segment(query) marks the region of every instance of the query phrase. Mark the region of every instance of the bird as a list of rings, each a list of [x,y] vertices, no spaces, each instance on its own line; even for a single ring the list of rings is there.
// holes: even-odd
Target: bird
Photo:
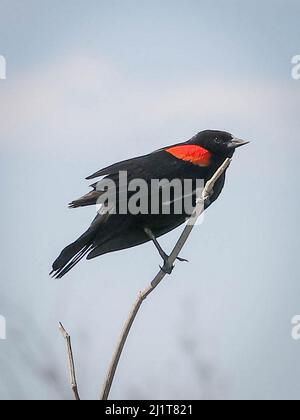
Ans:
[[[86,178],[88,180],[101,178],[101,180],[91,185],[92,190],[69,204],[69,208],[78,208],[98,204],[102,196],[109,191],[109,187],[103,188],[103,184],[112,182],[118,194],[126,189],[128,195],[125,199],[127,205],[134,192],[128,192],[128,185],[119,180],[121,172],[126,173],[128,183],[139,178],[149,187],[153,180],[166,180],[170,182],[175,179],[182,181],[191,179],[193,205],[195,205],[196,192],[195,181],[202,180],[204,184],[208,181],[227,158],[232,158],[236,148],[245,145],[250,141],[244,141],[225,131],[215,130],[205,130],[198,133],[187,141],[174,144],[161,148],[151,153],[116,163],[99,170]],[[173,230],[185,222],[190,215],[184,210],[180,212],[174,212],[175,195],[170,195],[170,209],[169,214],[165,214],[161,209],[165,205],[160,192],[155,195],[159,202],[158,212],[133,213],[119,211],[121,203],[120,194],[116,196],[113,206],[115,211],[103,210],[103,201],[99,208],[96,216],[87,230],[76,240],[64,248],[52,266],[51,275],[56,278],[61,278],[66,274],[85,256],[89,260],[107,253],[126,249],[152,241],[163,260],[162,270],[170,274],[173,268],[168,262],[168,256],[161,247],[157,238]],[[224,186],[226,170],[217,181],[208,199],[204,204],[205,210],[218,198]],[[151,188],[146,194],[151,202]],[[181,261],[188,261],[182,258],[177,257]],[[178,200],[183,201],[183,194]]]

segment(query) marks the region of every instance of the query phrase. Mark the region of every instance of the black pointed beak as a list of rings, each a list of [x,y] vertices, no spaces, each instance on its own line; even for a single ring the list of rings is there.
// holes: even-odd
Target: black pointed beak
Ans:
[[[233,137],[231,141],[228,146],[231,149],[235,149],[242,146],[247,144],[251,142],[247,141],[246,141]]]

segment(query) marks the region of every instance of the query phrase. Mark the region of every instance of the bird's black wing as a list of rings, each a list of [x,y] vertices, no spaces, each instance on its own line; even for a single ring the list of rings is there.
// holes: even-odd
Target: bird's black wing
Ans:
[[[123,171],[130,170],[131,172],[135,172],[135,168],[139,170],[141,167],[149,165],[153,157],[153,163],[157,154],[164,152],[168,148],[184,144],[186,143],[177,143],[172,145],[161,148],[152,152],[148,154],[133,158],[118,162],[114,164],[101,169],[86,178],[88,180],[107,175],[112,175],[118,173],[119,171]]]
[[[112,175],[117,173],[120,171],[124,171],[129,169],[130,167],[131,171],[135,166],[139,166],[142,165],[145,160],[150,155],[145,155],[138,157],[134,158],[125,160],[114,164],[104,168],[87,177],[86,179],[88,180],[107,175]]]

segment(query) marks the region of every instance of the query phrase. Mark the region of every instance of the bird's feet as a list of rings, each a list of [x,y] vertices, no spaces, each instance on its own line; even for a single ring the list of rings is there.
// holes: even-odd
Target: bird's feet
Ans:
[[[164,259],[164,264],[163,266],[159,266],[161,270],[165,273],[170,275],[172,272],[174,268],[174,265],[169,263],[168,258],[165,261]]]
[[[159,268],[165,273],[170,275],[172,272],[174,268],[174,264],[170,264],[169,260],[169,256],[166,255],[163,260],[164,260],[164,265]],[[177,259],[181,262],[188,262],[188,260],[180,257],[175,258]]]
[[[177,259],[181,262],[190,262],[188,260],[180,257],[177,257]]]

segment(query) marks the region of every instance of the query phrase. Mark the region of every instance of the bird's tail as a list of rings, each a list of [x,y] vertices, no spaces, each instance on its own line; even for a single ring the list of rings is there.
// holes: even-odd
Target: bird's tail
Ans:
[[[53,271],[49,274],[56,278],[61,278],[67,273],[95,246],[93,244],[94,230],[90,227],[83,235],[74,242],[69,245],[65,248],[63,250],[59,256],[54,262],[52,267]]]
[[[100,195],[100,192],[95,190],[94,190],[90,192],[76,200],[73,200],[69,205],[70,208],[75,208],[87,206],[94,205],[96,204],[98,199]]]

